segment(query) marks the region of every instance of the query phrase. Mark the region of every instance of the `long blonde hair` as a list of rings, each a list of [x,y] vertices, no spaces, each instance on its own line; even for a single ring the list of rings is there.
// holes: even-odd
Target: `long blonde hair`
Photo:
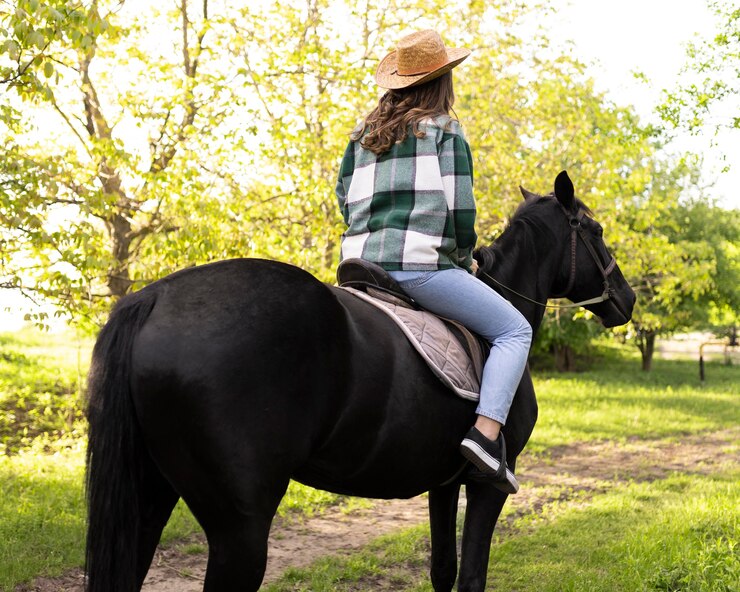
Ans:
[[[455,100],[451,72],[447,72],[434,80],[420,85],[394,90],[388,90],[381,98],[377,106],[367,115],[362,124],[350,136],[352,140],[360,140],[363,147],[378,155],[385,153],[397,142],[405,141],[410,126],[414,135],[419,138],[424,136],[424,132],[419,129],[419,125],[422,120],[442,115],[449,115]]]

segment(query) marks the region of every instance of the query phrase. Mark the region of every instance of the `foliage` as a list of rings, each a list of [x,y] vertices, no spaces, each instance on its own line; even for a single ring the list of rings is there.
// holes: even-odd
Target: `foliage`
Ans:
[[[82,2],[26,0],[18,0],[14,2],[4,1],[0,7],[0,53],[3,57],[0,67],[0,84],[6,84],[12,87],[23,87],[25,92],[39,92],[46,95],[51,91],[47,81],[55,74],[57,64],[50,50],[55,43],[62,42],[72,49],[88,49],[94,42],[94,37],[107,29],[107,22],[95,11],[88,11]]]
[[[716,334],[721,336],[733,334],[738,323],[737,210],[723,211],[713,207],[710,200],[700,203],[694,199],[675,207],[670,220],[655,235],[665,231],[664,240],[670,247],[661,249],[666,255],[662,272],[660,264],[645,279],[654,298],[640,312],[641,321],[636,325],[638,342],[643,352],[643,366],[648,365],[655,334],[690,328],[709,328]],[[740,73],[740,6],[733,0],[708,0],[708,6],[714,15],[716,28],[713,36],[688,44],[685,63],[675,88],[664,92],[664,100],[656,110],[667,126],[667,138],[676,129],[709,136],[713,150],[718,151],[717,138],[737,133],[740,124],[738,96]],[[729,154],[720,154],[726,172],[730,167]]]
[[[709,200],[700,198],[684,200],[666,199],[663,206],[653,212],[637,210],[628,213],[628,221],[633,232],[629,235],[634,255],[628,262],[626,269],[638,296],[632,324],[637,342],[643,354],[643,367],[650,365],[651,349],[657,335],[722,324],[727,328],[737,324],[737,311],[740,304],[740,276],[737,261],[737,247],[740,229],[739,210],[727,210],[716,207]],[[675,185],[667,185],[668,192],[676,192]]]
[[[695,191],[699,180],[693,174],[687,177],[688,183],[682,183],[668,170],[658,171],[656,188],[663,197],[663,207],[640,221],[640,211],[635,211],[631,224],[638,285],[640,296],[635,316],[636,341],[643,354],[643,368],[649,369],[655,335],[685,329],[710,326],[720,334],[727,333],[737,322],[738,281],[737,258],[737,212],[715,208],[704,190]],[[656,110],[667,126],[665,137],[670,139],[674,128],[715,138],[723,133],[736,132],[740,125],[738,96],[740,73],[740,6],[733,0],[709,0],[708,4],[715,17],[716,30],[714,36],[688,44],[685,64],[675,88],[664,92],[664,100]],[[684,165],[690,157],[684,156]]]
[[[548,309],[544,320],[536,336],[530,356],[530,365],[539,368],[541,359],[547,354],[555,356],[555,366],[560,371],[572,371],[576,369],[576,356],[582,357],[588,354],[593,339],[598,335],[603,333],[601,326],[592,319],[593,315],[582,309]]]
[[[7,52],[1,67],[9,91],[0,102],[0,125],[10,140],[0,147],[0,282],[49,299],[91,330],[105,317],[112,300],[181,267],[233,256],[256,256],[293,262],[327,281],[332,280],[342,228],[333,193],[335,171],[350,130],[380,94],[372,82],[373,67],[395,39],[412,28],[435,27],[452,43],[471,47],[474,55],[456,71],[457,110],[473,148],[481,244],[492,242],[519,201],[518,184],[546,194],[557,171],[568,168],[585,202],[595,211],[624,273],[640,292],[634,333],[639,341],[707,321],[701,311],[711,309],[715,324],[732,318],[732,298],[713,299],[721,275],[732,286],[733,260],[732,241],[712,242],[712,235],[683,240],[683,225],[668,221],[680,216],[680,198],[698,183],[697,163],[668,161],[662,154],[657,130],[640,122],[632,108],[615,105],[593,87],[584,64],[551,48],[546,30],[531,26],[550,10],[546,3],[529,8],[504,2],[455,5],[369,0],[363,6],[327,0],[236,6],[218,1],[183,0],[168,8],[111,0],[87,0],[69,4],[25,0],[2,5],[0,39]],[[547,313],[538,347],[558,351],[563,359],[584,349],[600,329],[581,312],[573,317]],[[705,219],[723,215],[710,207]]]
[[[175,11],[151,6],[144,12],[128,9],[120,2],[92,0],[74,5],[75,14],[59,21],[63,31],[45,40],[43,55],[54,63],[54,75],[39,78],[33,68],[21,68],[8,87],[16,93],[8,98],[11,107],[18,102],[35,117],[4,121],[10,140],[3,148],[4,169],[0,172],[0,218],[3,224],[3,270],[12,285],[43,295],[80,318],[93,324],[114,298],[181,265],[241,253],[244,235],[224,229],[234,218],[229,212],[241,205],[243,196],[234,177],[240,172],[213,163],[237,163],[233,157],[253,135],[252,127],[224,129],[223,122],[243,105],[214,56],[226,50],[215,42],[223,39],[220,19],[209,19],[207,0],[198,8],[183,0]],[[34,21],[29,2],[4,16],[8,26],[31,28]],[[214,46],[207,45],[206,36],[213,37]],[[32,34],[43,35],[47,29],[38,29]]]
[[[652,272],[643,275],[641,284],[637,286],[643,305],[638,313],[637,324],[645,327],[673,331],[709,321],[710,303],[717,308],[736,309],[740,301],[738,268],[732,253],[739,237],[738,211],[728,211],[713,207],[705,201],[690,201],[677,204],[666,211],[642,232],[648,235],[657,235],[665,245],[661,259],[652,265]],[[644,249],[638,257],[654,257],[657,250]]]
[[[707,265],[711,286],[701,301],[701,306],[692,313],[693,321],[701,326],[724,324],[725,328],[739,324],[740,296],[740,210],[727,210],[714,207],[710,202],[699,200],[687,200],[679,204],[671,213],[668,223],[672,224],[672,228],[664,232],[675,240],[681,240],[685,246],[683,258],[694,266]]]
[[[588,195],[583,196],[619,241],[626,230],[617,220],[635,195],[645,195],[655,148],[652,128],[641,126],[632,109],[615,106],[596,92],[582,64],[551,49],[546,31],[531,26],[550,10],[545,3],[528,8],[507,2],[450,4],[369,0],[363,5],[325,0],[234,6],[230,3],[184,0],[169,8],[110,0],[87,0],[68,5],[30,0],[13,3],[1,15],[7,42],[21,48],[3,61],[9,91],[1,102],[0,125],[10,140],[0,149],[0,222],[3,228],[0,271],[5,283],[48,298],[90,327],[100,321],[112,300],[179,267],[242,254],[291,261],[329,281],[336,262],[341,224],[333,194],[336,168],[350,129],[378,98],[372,79],[373,67],[403,32],[429,26],[438,28],[450,43],[471,46],[474,55],[456,71],[457,111],[466,128],[475,156],[481,242],[490,242],[518,201],[518,183],[546,194],[557,171],[566,167]]]
[[[475,121],[471,140],[478,167],[476,177],[477,198],[481,210],[479,230],[485,240],[492,239],[500,227],[506,211],[513,211],[520,199],[518,184],[543,194],[551,190],[555,170],[568,169],[575,182],[578,194],[605,228],[605,238],[629,282],[636,285],[655,270],[653,260],[642,266],[635,265],[635,255],[648,254],[663,259],[669,257],[662,235],[647,240],[643,229],[632,224],[632,219],[659,218],[662,212],[677,201],[683,188],[691,185],[697,176],[697,167],[688,162],[674,164],[663,155],[657,130],[641,122],[631,108],[619,107],[594,90],[582,64],[559,55],[547,64],[548,49],[545,43],[538,55],[527,57],[543,67],[531,77],[522,77],[517,70],[497,72],[493,65],[486,65],[497,74],[492,77],[476,70],[476,86],[482,90],[468,108]],[[573,355],[585,352],[590,340],[602,331],[586,312],[570,313],[547,310],[535,345],[535,352],[552,351],[560,368],[572,370],[575,366]],[[492,106],[493,120],[489,115],[487,103]]]
[[[718,29],[711,39],[702,39],[687,46],[687,62],[682,71],[678,89],[665,93],[664,102],[658,110],[664,121],[674,128],[682,128],[696,134],[704,128],[709,128],[715,132],[724,129],[740,129],[740,57],[740,5],[734,0],[709,0],[708,5],[714,14]]]

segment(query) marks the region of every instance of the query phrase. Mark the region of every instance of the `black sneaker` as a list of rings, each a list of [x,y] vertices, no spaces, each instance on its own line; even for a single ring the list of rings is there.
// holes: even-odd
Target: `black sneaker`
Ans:
[[[506,448],[503,433],[499,433],[498,437],[495,441],[487,438],[473,426],[467,433],[460,446],[461,454],[481,471],[486,474],[491,476],[494,486],[506,493],[513,494],[519,490],[519,485],[513,473],[506,464]]]

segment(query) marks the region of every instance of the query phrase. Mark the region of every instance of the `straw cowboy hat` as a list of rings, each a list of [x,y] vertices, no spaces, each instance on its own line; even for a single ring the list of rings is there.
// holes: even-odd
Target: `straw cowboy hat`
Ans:
[[[439,34],[433,30],[425,30],[410,34],[402,38],[397,45],[396,50],[388,54],[378,65],[375,76],[376,82],[380,87],[388,89],[399,89],[424,83],[434,79],[446,73],[460,63],[470,55],[470,50],[463,48],[446,48]]]

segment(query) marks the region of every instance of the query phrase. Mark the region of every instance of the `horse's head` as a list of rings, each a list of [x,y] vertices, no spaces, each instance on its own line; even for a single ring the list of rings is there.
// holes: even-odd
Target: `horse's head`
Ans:
[[[550,297],[565,297],[574,302],[582,302],[583,306],[598,316],[606,328],[625,324],[630,320],[636,297],[604,243],[602,226],[592,217],[590,210],[574,196],[574,187],[565,170],[556,177],[554,194],[545,198],[557,212],[550,218],[557,221],[551,228],[562,241],[563,255]],[[522,189],[525,199],[542,198]]]

